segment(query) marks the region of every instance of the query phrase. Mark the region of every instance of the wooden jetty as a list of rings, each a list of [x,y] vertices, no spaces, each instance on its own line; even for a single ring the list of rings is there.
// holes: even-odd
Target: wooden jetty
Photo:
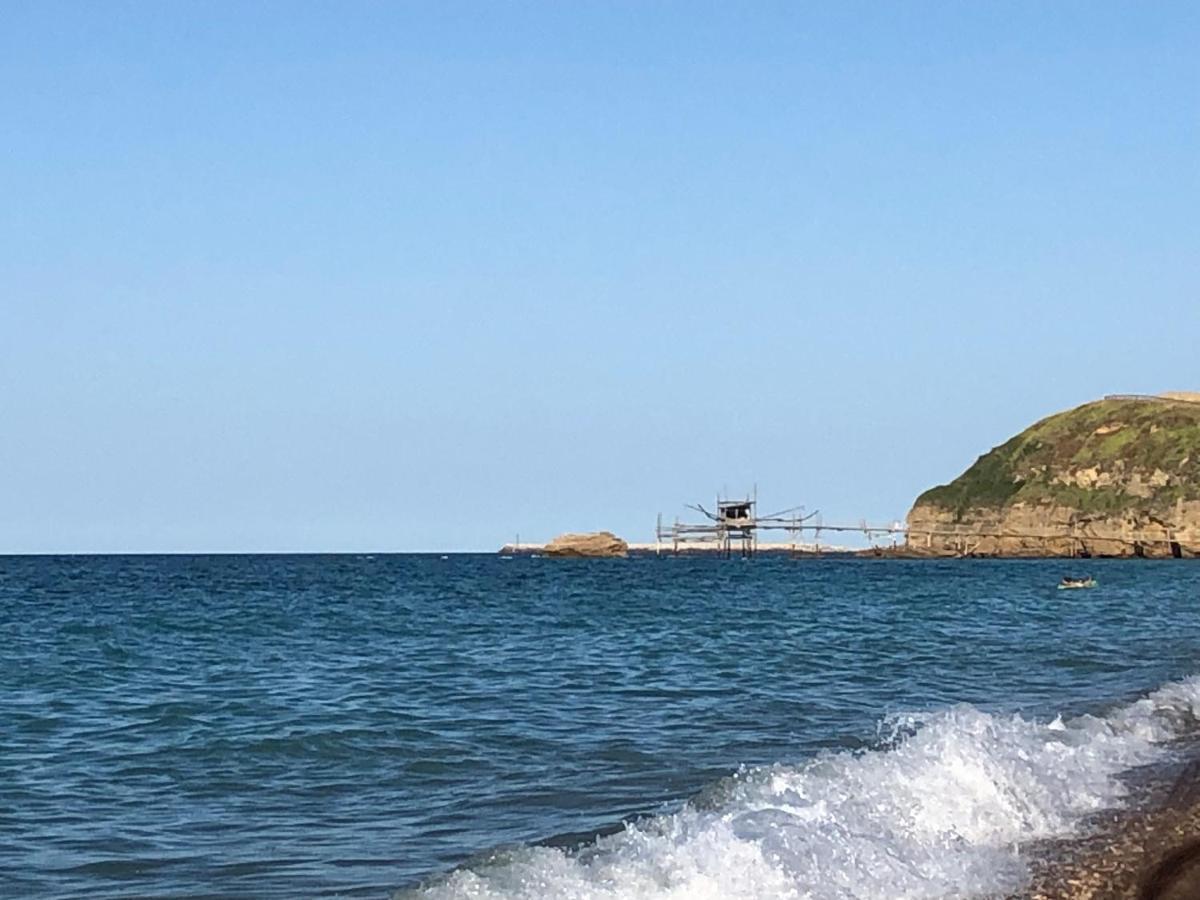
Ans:
[[[820,554],[823,535],[862,536],[871,551],[905,552],[912,555],[975,555],[985,539],[1021,541],[1047,556],[1091,557],[1093,547],[1128,547],[1130,556],[1147,555],[1147,550],[1156,549],[1163,555],[1178,557],[1184,554],[1173,532],[1143,532],[1129,528],[1119,532],[1092,533],[1087,522],[1072,523],[1070,530],[1024,531],[977,524],[914,528],[899,520],[886,525],[872,525],[861,519],[857,524],[828,524],[821,520],[819,510],[805,515],[803,505],[764,516],[757,515],[757,491],[743,498],[724,499],[718,495],[713,511],[697,503],[687,507],[703,515],[705,521],[685,522],[678,518],[666,526],[660,513],[657,519],[655,553],[716,552],[723,556],[755,557],[759,550],[759,532],[782,533],[794,554]],[[771,549],[779,549],[778,540]]]
[[[729,558],[736,551],[742,557],[754,557],[759,550],[759,532],[782,532],[790,538],[791,549],[794,553],[819,551],[821,532],[866,531],[865,523],[859,528],[824,525],[813,520],[819,518],[819,511],[805,515],[803,507],[795,507],[763,516],[758,515],[757,490],[743,498],[730,499],[717,496],[712,512],[699,503],[687,507],[705,516],[706,521],[688,523],[676,518],[672,524],[664,526],[661,513],[657,519],[655,551],[661,554],[667,546],[672,554],[691,551],[716,552]],[[802,538],[807,533],[814,537],[810,547],[802,547]],[[884,530],[871,528],[868,537]]]

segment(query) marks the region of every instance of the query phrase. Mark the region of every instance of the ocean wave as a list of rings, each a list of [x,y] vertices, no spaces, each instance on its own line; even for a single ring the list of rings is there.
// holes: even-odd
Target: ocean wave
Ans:
[[[968,897],[1001,894],[1018,888],[1028,873],[1020,849],[1031,840],[1071,834],[1087,814],[1124,802],[1120,772],[1161,759],[1165,743],[1195,731],[1200,718],[1200,676],[1172,683],[1104,715],[1042,721],[987,712],[965,705],[928,713],[891,716],[882,724],[880,745],[873,750],[823,754],[803,764],[748,768],[713,786],[677,812],[638,822],[572,851],[537,845],[504,851],[424,885],[394,895],[402,900],[728,900],[778,898],[824,900]]]

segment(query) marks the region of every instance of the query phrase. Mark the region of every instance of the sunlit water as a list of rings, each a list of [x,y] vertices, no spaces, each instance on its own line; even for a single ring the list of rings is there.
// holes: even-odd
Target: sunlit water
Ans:
[[[481,556],[0,558],[0,894],[7,896],[347,896],[455,898],[877,898],[970,896],[1020,885],[1029,841],[1071,832],[1090,811],[1124,803],[1121,773],[1170,754],[1170,739],[1194,731],[1200,689],[1200,567],[1181,562],[1094,561],[1073,570],[1100,578],[1093,591],[1058,592],[1063,562],[644,559],[591,562]]]

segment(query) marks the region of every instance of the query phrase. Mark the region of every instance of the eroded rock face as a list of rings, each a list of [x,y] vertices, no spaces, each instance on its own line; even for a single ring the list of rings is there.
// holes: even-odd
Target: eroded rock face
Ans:
[[[1106,398],[1044,419],[982,456],[956,480],[924,492],[908,515],[908,550],[917,554],[1027,556],[1089,555],[1100,556],[1200,556],[1200,404],[1178,401],[1194,395],[1178,394],[1169,399],[1128,397]]]
[[[609,531],[590,533],[569,533],[558,536],[543,548],[544,555],[566,557],[624,557],[628,555],[628,546],[626,542]]]
[[[1169,517],[1161,518],[1153,514],[1136,512],[1102,517],[1083,516],[1073,507],[1054,505],[1014,505],[1002,508],[970,508],[961,512],[925,505],[914,506],[907,519],[909,552],[939,556],[973,555],[1031,557],[1084,555],[1126,557],[1200,556],[1200,501],[1179,502]]]

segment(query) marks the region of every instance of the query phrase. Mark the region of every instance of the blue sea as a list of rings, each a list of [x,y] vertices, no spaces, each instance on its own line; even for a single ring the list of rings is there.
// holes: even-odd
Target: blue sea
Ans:
[[[1170,758],[1200,714],[1200,566],[1175,561],[1044,561],[649,558],[577,561],[471,555],[0,557],[0,895],[7,897],[359,897],[445,900],[973,897],[1017,889],[1027,876],[1028,849],[1040,840],[1078,833],[1095,812],[1131,803],[1128,773]],[[1100,584],[1087,592],[1054,589],[1063,574],[1093,574]]]

